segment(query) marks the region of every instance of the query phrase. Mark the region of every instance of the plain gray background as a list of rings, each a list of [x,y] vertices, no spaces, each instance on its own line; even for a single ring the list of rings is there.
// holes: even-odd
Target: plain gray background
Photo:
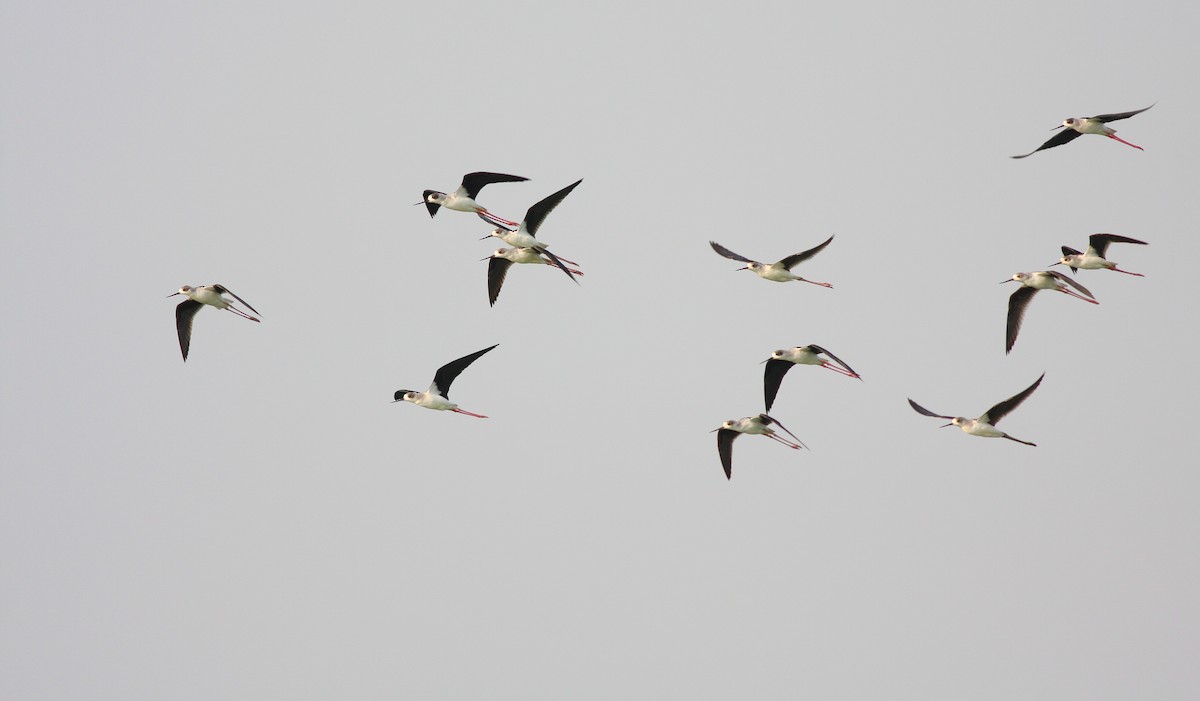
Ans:
[[[1197,7],[1186,3],[607,3],[600,9],[565,3],[9,2],[0,5],[0,200],[3,331],[0,499],[0,696],[6,699],[459,698],[1194,699],[1199,688],[1197,469],[1194,456],[1197,216]],[[584,183],[547,219],[538,236],[586,271],[578,288],[549,267],[514,266],[496,308],[486,305],[487,226],[471,215],[412,207],[426,187],[448,191],[474,169],[520,174],[532,181],[486,187],[482,203],[507,218],[582,176]],[[732,482],[723,477],[711,428],[762,409],[761,361],[774,349],[813,342],[827,347],[864,375],[862,384],[810,366],[789,373],[773,412],[813,449],[795,453],[756,436],[736,441]],[[1013,354],[1002,351],[1010,274],[1042,269],[1099,230],[1146,240],[1151,246],[1112,246],[1110,258],[1147,277],[1083,271],[1099,307],[1046,292],[1036,296]],[[207,308],[196,319],[189,362],[180,362],[171,294],[181,285],[224,283],[263,313],[262,325]],[[1045,373],[1044,385],[1000,426],[1039,447],[970,437],[911,411],[905,400],[972,418]],[[389,403],[396,388],[424,389],[443,362],[500,343],[459,378],[450,397],[488,421]],[[766,283],[709,250],[709,239],[770,262],[833,235],[834,244],[796,271],[835,287]],[[1018,162],[1066,117],[1137,109],[1158,101],[1152,111],[1113,125],[1144,152],[1092,135]]]

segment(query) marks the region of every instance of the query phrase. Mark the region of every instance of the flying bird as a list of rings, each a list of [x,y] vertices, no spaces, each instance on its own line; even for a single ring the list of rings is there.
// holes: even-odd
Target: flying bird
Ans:
[[[1025,154],[1010,157],[1016,159],[1021,159],[1039,151],[1062,145],[1069,142],[1083,134],[1094,134],[1106,136],[1127,145],[1144,151],[1143,148],[1115,136],[1116,130],[1106,126],[1106,123],[1128,118],[1150,109],[1150,107],[1128,112],[1098,115],[1093,117],[1075,117],[1064,120],[1062,124],[1053,129],[1064,129],[1032,152]]]
[[[472,212],[493,226],[516,226],[516,223],[500,217],[491,213],[475,201],[480,190],[488,184],[504,182],[523,182],[529,179],[521,176],[487,172],[473,172],[465,175],[459,188],[454,192],[449,194],[434,190],[424,190],[423,201],[415,204],[425,204],[431,217],[435,216],[440,208],[444,207],[455,211]]]
[[[532,248],[538,253],[546,256],[569,277],[574,280],[572,272],[559,258],[549,251],[545,244],[534,237],[544,220],[572,190],[582,182],[581,179],[536,203],[528,209],[524,219],[515,231],[503,227],[495,229],[482,240],[492,237],[500,238],[511,246],[519,248]]]
[[[195,288],[187,285],[182,286],[177,292],[167,296],[184,295],[189,298],[176,305],[176,319],[177,333],[183,359],[186,363],[189,351],[191,331],[194,317],[201,308],[206,305],[227,310],[251,321],[260,322],[260,320],[233,306],[231,301],[222,296],[227,293],[255,313],[259,313],[249,304],[221,284],[200,286]]]
[[[1038,271],[1030,273],[1019,272],[999,284],[1016,281],[1022,284],[1009,298],[1006,332],[1006,353],[1011,352],[1016,340],[1027,306],[1039,289],[1055,290],[1093,304],[1100,304],[1087,289],[1067,276],[1056,271]],[[1069,288],[1074,288],[1077,292]]]
[[[785,282],[794,280],[806,282],[829,288],[833,288],[831,284],[823,282],[815,282],[795,275],[790,272],[791,268],[811,258],[820,252],[832,242],[834,236],[830,236],[827,240],[815,247],[800,253],[794,254],[774,263],[766,264],[750,259],[733,252],[714,241],[709,241],[713,250],[723,257],[748,264],[739,270],[750,269],[763,279],[779,282]]]
[[[1061,246],[1063,255],[1058,262],[1050,265],[1067,265],[1074,275],[1078,269],[1092,270],[1106,269],[1136,276],[1145,276],[1141,274],[1119,269],[1115,263],[1108,261],[1105,257],[1108,246],[1112,243],[1125,243],[1143,245],[1148,245],[1146,242],[1119,235],[1103,233],[1089,235],[1089,244],[1087,250],[1083,253],[1067,246]]]
[[[807,447],[793,434],[775,419],[764,413],[754,416],[723,422],[722,426],[709,432],[718,432],[717,443],[719,456],[727,478],[731,480],[732,464],[732,443],[739,435],[744,434],[764,435],[793,449],[798,449]],[[777,435],[770,425],[776,425],[794,439],[794,443]]]
[[[951,420],[952,422],[941,427],[957,426],[970,435],[985,437],[999,437],[1032,446],[1037,444],[1018,439],[996,428],[995,425],[1009,413],[1019,406],[1041,384],[1045,372],[1033,384],[1018,394],[995,405],[977,419],[939,415],[922,407],[912,400],[908,400],[913,409],[919,413],[927,416]]]
[[[489,261],[488,272],[488,289],[490,305],[494,306],[509,269],[514,263],[554,265],[553,261],[544,257],[536,250],[532,248],[499,248],[490,256],[481,260]],[[575,275],[583,275],[582,271],[571,267],[570,272]],[[577,263],[559,258],[565,263],[572,265],[577,265]]]
[[[395,391],[393,403],[407,401],[422,407],[441,411],[448,410],[478,418],[489,418],[485,416],[460,409],[458,405],[448,400],[448,391],[455,378],[477,359],[495,348],[497,344],[455,360],[439,368],[432,383],[425,392],[403,389]]]
[[[763,361],[766,365],[764,372],[764,388],[765,410],[770,411],[784,377],[792,367],[798,364],[817,365],[852,378],[861,379],[860,375],[826,349],[814,344],[786,350],[775,350],[767,360]]]

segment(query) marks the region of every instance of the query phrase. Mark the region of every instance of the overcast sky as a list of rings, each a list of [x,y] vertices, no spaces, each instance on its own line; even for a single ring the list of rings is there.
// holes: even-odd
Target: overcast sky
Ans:
[[[5,284],[0,421],[0,696],[6,699],[787,698],[850,699],[1194,699],[1200,686],[1199,474],[1189,432],[1194,429],[1198,159],[1196,67],[1200,10],[1188,3],[767,3],[502,3],[10,2],[0,5],[0,273]],[[449,191],[472,170],[521,174],[531,181],[487,186],[479,200],[507,219],[581,177],[584,182],[545,220],[538,237],[586,272],[576,287],[550,267],[514,266],[495,308],[487,306],[488,226],[469,214],[413,207],[425,189]],[[796,452],[757,436],[736,440],[732,481],[724,479],[711,428],[762,410],[762,364],[772,350],[815,342],[861,372],[863,383],[803,365],[789,372],[772,412],[812,449]],[[1044,291],[1034,298],[1013,354],[1004,355],[1004,318],[1013,272],[1041,270],[1098,231],[1149,241],[1111,247],[1108,257],[1144,277],[1081,271],[1099,306]],[[173,321],[179,285],[225,284],[262,313],[261,325],[207,307],[196,316],[189,361],[181,362]],[[974,417],[1046,372],[1045,382],[1001,427],[1038,447],[972,437],[910,410],[908,396],[936,412]],[[487,420],[390,403],[396,388],[425,389],[440,364],[498,343],[455,381],[451,398]],[[768,263],[833,236],[832,245],[794,271],[835,287],[765,282],[709,249],[709,239]],[[1113,127],[1145,152],[1093,135],[1019,161],[1065,119],[1157,105]]]

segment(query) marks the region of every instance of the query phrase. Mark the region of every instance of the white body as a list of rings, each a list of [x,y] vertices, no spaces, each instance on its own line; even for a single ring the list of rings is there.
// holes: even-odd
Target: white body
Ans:
[[[827,364],[827,361],[806,347],[797,347],[789,350],[777,350],[772,353],[772,359],[783,360],[798,364],[815,365],[822,366]]]
[[[1103,122],[1092,118],[1070,118],[1063,121],[1063,126],[1074,130],[1082,134],[1091,134],[1108,136],[1116,133],[1116,130],[1109,127]]]
[[[1093,248],[1089,247],[1085,253],[1073,255],[1064,256],[1060,259],[1060,263],[1076,269],[1092,270],[1105,269],[1116,269],[1116,263],[1099,256]]]
[[[1005,437],[1008,435],[994,426],[979,419],[969,419],[961,417],[956,417],[952,420],[952,424],[961,428],[961,430],[970,435],[985,437]]]
[[[1068,292],[1068,285],[1055,277],[1048,272],[1044,271],[1037,271],[1030,273],[1019,272],[1013,275],[1012,279],[1021,283],[1022,286],[1037,289],[1042,289]]]
[[[532,248],[536,250],[544,249],[545,245],[543,244],[525,230],[523,222],[521,226],[517,231],[511,231],[506,229],[500,228],[495,229],[491,232],[491,236],[497,237],[515,248]]]
[[[754,272],[760,277],[764,279],[779,282],[784,282],[804,279],[795,275],[778,263],[768,264],[770,265],[755,262],[747,264],[746,267]]]
[[[757,420],[757,417],[748,417],[735,420],[728,420],[723,423],[722,428],[736,431],[743,434],[766,435],[774,435],[775,431],[768,426]]]
[[[219,309],[225,309],[230,307],[233,302],[224,297],[211,286],[202,286],[194,288],[182,289],[180,291],[187,296],[191,300],[215,307]]]
[[[409,392],[403,398],[404,401],[410,402],[422,407],[441,411],[458,409],[458,405],[431,390],[423,392]]]
[[[433,203],[437,204],[444,208],[458,211],[475,213],[483,208],[474,200],[470,197],[462,187],[461,187],[453,193],[446,194],[438,193],[430,193],[427,197],[427,201]]]
[[[513,248],[505,248],[497,249],[492,256],[506,259],[514,263],[527,264],[547,264],[551,262],[543,258],[536,249],[528,247],[517,247]]]

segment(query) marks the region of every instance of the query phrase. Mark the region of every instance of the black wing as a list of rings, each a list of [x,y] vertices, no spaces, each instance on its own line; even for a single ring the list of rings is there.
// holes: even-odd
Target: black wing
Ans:
[[[1148,245],[1146,242],[1119,235],[1103,233],[1089,235],[1089,245],[1100,257],[1104,258],[1109,244],[1114,243],[1128,243],[1133,244]]]
[[[1011,158],[1018,159],[1026,158],[1036,152],[1065,144],[1082,135],[1081,133],[1072,129],[1064,127],[1062,131],[1057,134],[1033,151],[1024,155],[1011,156]]]
[[[847,364],[826,349],[814,344],[809,344],[808,348],[814,352],[827,355],[831,359],[856,376],[861,382],[861,377]]]
[[[497,344],[450,362],[440,368],[435,375],[432,388],[444,397],[448,398],[448,391],[455,378],[472,363],[480,357],[498,346]]]
[[[770,411],[775,400],[783,378],[795,364],[789,361],[772,358],[767,360],[764,372],[764,389],[765,411]]]
[[[488,172],[474,172],[466,174],[463,178],[461,186],[466,192],[471,199],[475,199],[482,188],[488,184],[504,182],[517,182],[528,181],[526,177]]]
[[[176,311],[177,333],[183,359],[186,363],[190,345],[190,337],[194,315],[205,305],[189,298],[177,305]]]
[[[947,419],[953,419],[954,417],[942,415],[939,415],[922,407],[912,400],[908,399],[909,403],[917,412],[926,416]]]
[[[776,425],[785,432],[801,446],[807,449],[807,446],[794,434],[776,419],[766,414],[760,414],[758,418],[765,425]]]
[[[445,195],[445,193],[433,190],[424,190],[422,196],[422,203],[426,206],[431,218],[435,216],[442,206],[438,203],[429,201],[428,198],[430,194],[438,194]]]
[[[827,240],[815,247],[806,251],[789,256],[780,261],[785,268],[789,270],[796,265],[811,258],[820,252],[831,243],[834,237],[831,235]]]
[[[1081,255],[1082,252],[1072,248],[1068,246],[1061,246],[1061,250],[1064,257],[1075,255]]]
[[[1006,354],[1010,352],[1015,344],[1026,309],[1033,296],[1037,293],[1038,289],[1036,288],[1022,286],[1011,295],[1009,300],[1006,331]]]
[[[494,306],[499,294],[507,273],[513,262],[505,258],[499,257],[491,257],[489,260],[487,281],[490,306]]]
[[[256,314],[261,314],[256,310],[251,305],[224,286],[219,284],[213,285],[213,289],[220,293],[224,294],[226,293],[232,296]]]
[[[710,245],[716,253],[724,257],[737,261],[747,263],[752,263],[757,262],[735,253],[713,241],[710,241]]]
[[[576,187],[581,183],[582,179],[536,203],[528,209],[523,223],[526,231],[532,236],[536,236],[536,232],[547,215]]]
[[[1146,108],[1128,112],[1109,114],[1098,115],[1091,118],[1099,121],[1107,123],[1107,122],[1116,121],[1128,118],[1145,111],[1154,106],[1154,104]]]
[[[1091,299],[1095,299],[1091,292],[1074,280],[1059,272],[1055,271],[1044,271],[1047,273],[1074,288]]]
[[[719,456],[727,479],[731,479],[732,465],[732,453],[733,441],[740,435],[739,432],[729,429],[718,429],[717,444]]]
[[[541,254],[545,255],[559,268],[573,281],[579,284],[570,270],[561,260],[546,248],[535,249]]]
[[[993,406],[980,418],[984,421],[994,426],[1009,413],[1020,405],[1040,385],[1045,373],[1044,373],[1032,385],[1020,393]]]

